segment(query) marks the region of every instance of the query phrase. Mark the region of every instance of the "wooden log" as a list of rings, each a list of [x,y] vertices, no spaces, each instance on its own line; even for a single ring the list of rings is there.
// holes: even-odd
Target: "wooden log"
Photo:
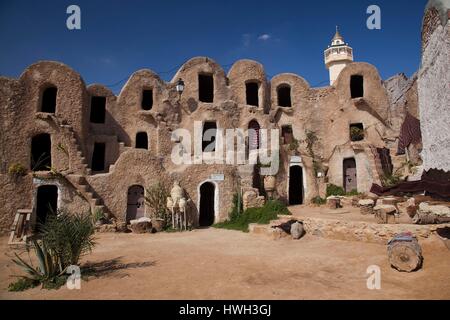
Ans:
[[[390,244],[388,248],[388,253],[389,259],[391,266],[399,271],[406,272],[410,272],[414,271],[418,269],[422,266],[423,259],[422,252],[421,248],[416,239],[410,241],[395,241]]]

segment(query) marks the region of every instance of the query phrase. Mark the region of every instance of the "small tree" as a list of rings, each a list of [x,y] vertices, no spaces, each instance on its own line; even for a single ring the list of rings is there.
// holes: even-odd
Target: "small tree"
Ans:
[[[166,206],[167,198],[171,195],[168,187],[165,183],[158,182],[158,183],[146,189],[146,193],[145,200],[146,204],[151,208],[151,214],[153,218],[163,219],[168,223],[170,219],[169,217],[170,211]]]

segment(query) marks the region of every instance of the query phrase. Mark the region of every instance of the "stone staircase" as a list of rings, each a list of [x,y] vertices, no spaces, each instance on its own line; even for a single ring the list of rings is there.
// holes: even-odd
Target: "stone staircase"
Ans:
[[[72,170],[76,172],[81,172],[86,175],[90,175],[93,173],[89,167],[88,162],[86,158],[83,153],[81,146],[79,143],[75,133],[73,129],[70,125],[59,125],[68,137],[74,152],[76,156],[71,156],[71,162]]]
[[[66,150],[70,159],[70,167],[66,173],[79,172],[85,175],[91,175],[92,173],[91,169],[90,169],[86,158],[83,153],[83,150],[78,140],[76,133],[71,125],[62,123],[55,115],[51,114],[39,114],[38,117],[42,119],[46,119],[50,118],[54,123],[58,127],[69,143],[68,144],[68,149]]]
[[[82,147],[72,126],[67,124],[62,124],[56,116],[52,115],[51,118],[65,136],[69,146],[67,151],[70,158],[70,168],[63,173],[67,179],[80,194],[90,205],[91,213],[100,210],[107,216],[110,216],[110,214],[101,198],[87,181],[85,176],[92,174],[92,171],[85,156],[84,156]],[[122,142],[121,149],[126,148]]]
[[[75,174],[70,174],[66,176],[66,177],[69,182],[74,186],[76,190],[78,190],[82,197],[90,204],[91,212],[96,212],[94,211],[100,210],[107,216],[109,216],[109,212],[103,202],[101,198],[95,191],[83,175]]]

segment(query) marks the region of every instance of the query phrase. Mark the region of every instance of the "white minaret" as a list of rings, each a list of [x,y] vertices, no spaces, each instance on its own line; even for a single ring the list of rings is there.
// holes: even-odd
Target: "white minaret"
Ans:
[[[333,85],[340,73],[345,67],[349,63],[353,62],[353,49],[346,43],[345,43],[343,38],[339,32],[338,27],[336,27],[336,33],[334,37],[330,46],[324,51],[325,59],[325,64],[328,70],[329,68],[330,80],[330,85]]]

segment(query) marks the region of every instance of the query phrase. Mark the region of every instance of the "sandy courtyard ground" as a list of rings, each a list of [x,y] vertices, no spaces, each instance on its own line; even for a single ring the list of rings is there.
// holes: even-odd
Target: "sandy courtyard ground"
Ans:
[[[65,286],[59,290],[43,290],[37,288],[20,293],[7,292],[7,286],[12,280],[11,275],[21,272],[11,261],[12,251],[6,246],[7,238],[0,238],[0,299],[7,299],[295,299],[450,299],[450,252],[440,240],[436,238],[422,242],[424,253],[424,266],[420,271],[408,274],[395,271],[388,264],[386,246],[366,243],[329,240],[308,235],[298,241],[285,239],[276,241],[240,232],[221,230],[211,228],[183,233],[166,233],[141,235],[129,234],[100,234],[96,235],[98,244],[91,255],[84,257],[83,262],[97,263],[101,265],[109,264],[113,268],[108,268],[97,277],[82,282],[81,290],[68,290]],[[366,271],[369,265],[378,265],[381,269],[381,290],[368,290],[366,284],[367,276]]]

